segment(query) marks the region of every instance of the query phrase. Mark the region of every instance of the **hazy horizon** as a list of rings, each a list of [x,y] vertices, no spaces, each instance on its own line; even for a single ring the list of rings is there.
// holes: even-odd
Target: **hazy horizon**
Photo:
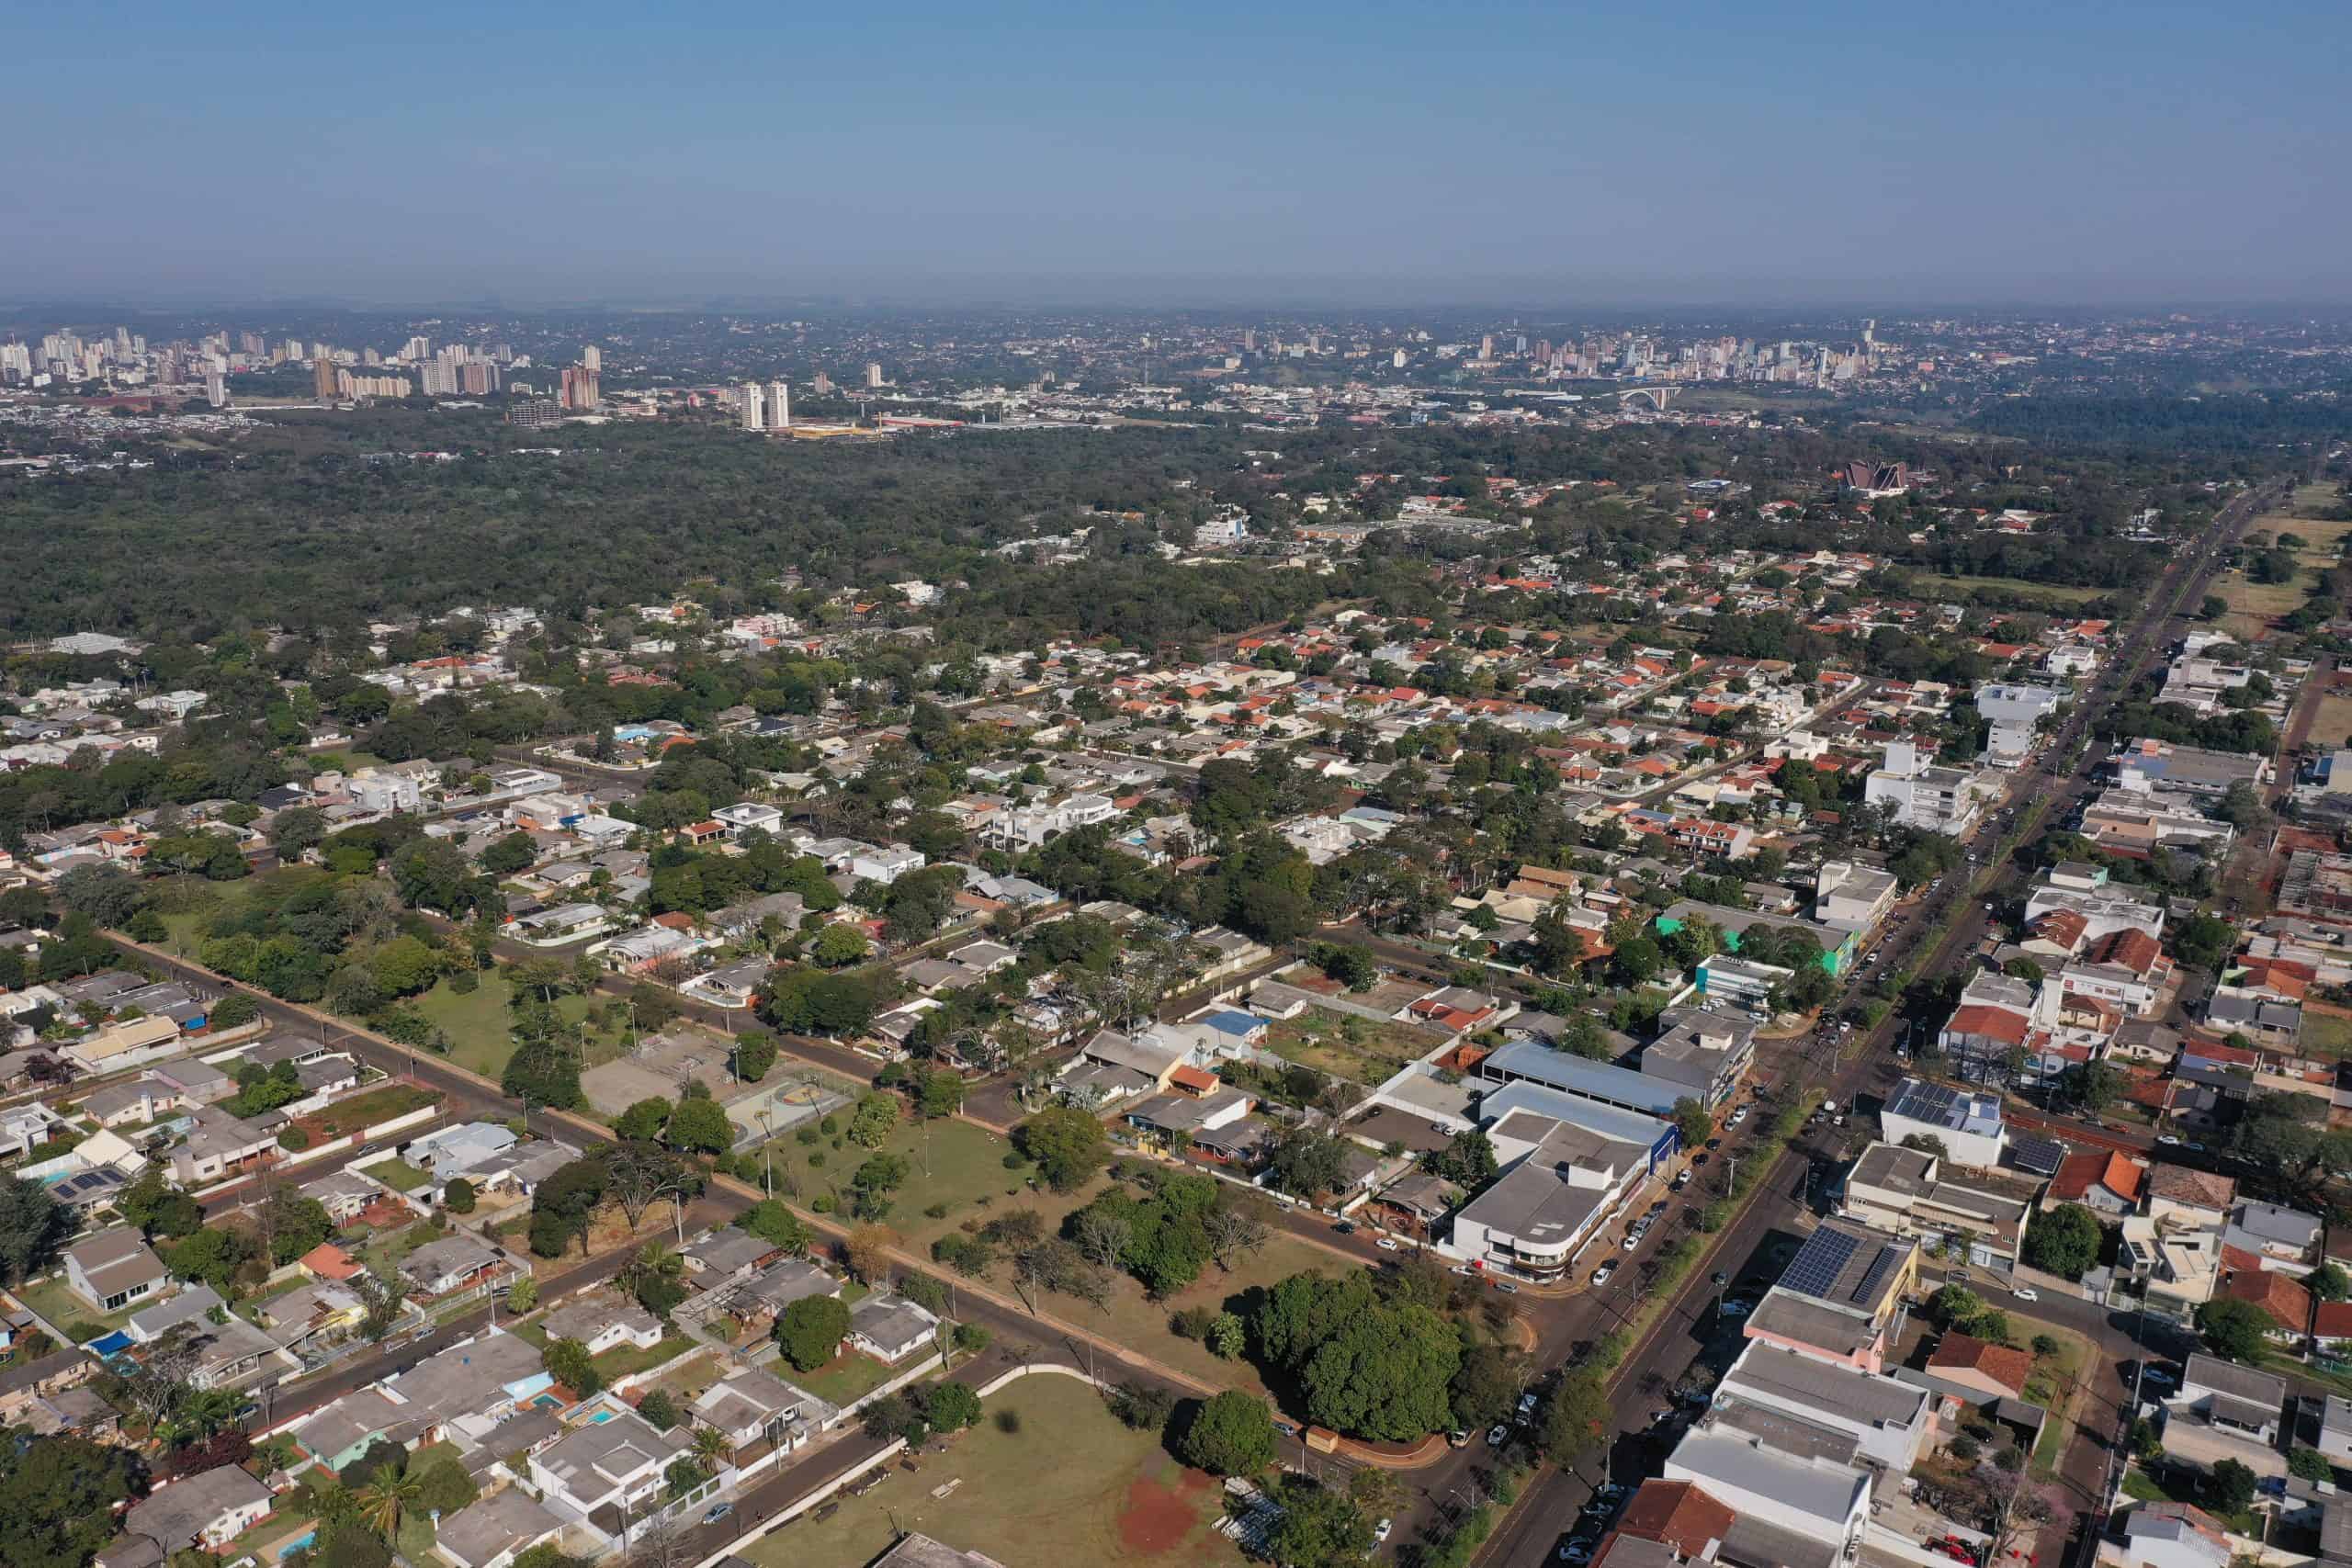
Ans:
[[[0,259],[0,298],[174,305],[275,300],[356,309],[495,300],[503,308],[708,308],[719,301],[981,306],[1633,309],[2325,307],[2350,301],[2352,107],[2334,78],[2352,36],[2344,10],[2297,0],[2254,13],[2195,6],[1744,6],[1707,0],[1657,13],[1496,5],[1385,11],[1309,3],[1280,11],[1215,5],[1094,17],[1018,4],[989,13],[917,2],[881,12],[667,16],[590,1],[538,17],[432,4],[373,13],[268,4],[220,12],[56,10],[20,17],[18,230]]]

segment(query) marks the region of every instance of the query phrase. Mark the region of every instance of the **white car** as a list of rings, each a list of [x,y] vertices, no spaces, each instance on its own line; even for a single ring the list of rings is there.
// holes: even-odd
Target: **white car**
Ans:
[[[1491,1448],[1500,1448],[1510,1438],[1510,1429],[1508,1426],[1498,1423],[1491,1427],[1487,1436],[1487,1444]]]
[[[1392,1237],[1381,1237],[1375,1241],[1375,1247],[1380,1250],[1387,1252],[1396,1252],[1401,1250],[1400,1243]]]
[[[1591,1276],[1591,1284],[1596,1287],[1603,1285],[1613,1276],[1616,1267],[1615,1262],[1606,1262],[1600,1266]]]
[[[2025,1302],[2039,1302],[2038,1292],[2029,1287],[2019,1287],[2012,1290],[2010,1293],[2015,1300]]]
[[[1375,1526],[1374,1532],[1374,1544],[1377,1546],[1384,1543],[1388,1539],[1393,1528],[1393,1517],[1382,1517]]]

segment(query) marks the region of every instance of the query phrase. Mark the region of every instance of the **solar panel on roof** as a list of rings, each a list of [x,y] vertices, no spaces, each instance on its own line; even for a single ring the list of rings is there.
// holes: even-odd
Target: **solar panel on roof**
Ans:
[[[1860,1238],[1836,1228],[1819,1229],[1805,1242],[1784,1273],[1781,1282],[1794,1292],[1825,1299],[1860,1244]]]
[[[2057,1139],[2030,1134],[2018,1134],[2011,1137],[2008,1146],[2019,1168],[2045,1177],[2052,1177],[2057,1173],[2066,1154],[2066,1145]]]
[[[1879,1285],[1889,1271],[1897,1267],[1905,1256],[1904,1249],[1882,1246],[1857,1290],[1853,1293],[1854,1299],[1866,1303],[1875,1301]]]

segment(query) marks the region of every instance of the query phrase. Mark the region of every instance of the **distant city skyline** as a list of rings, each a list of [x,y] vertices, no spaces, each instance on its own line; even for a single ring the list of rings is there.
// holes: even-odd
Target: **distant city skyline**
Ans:
[[[512,308],[839,299],[851,304],[1403,307],[2341,304],[2352,299],[2351,107],[2334,78],[2352,38],[2343,7],[2300,0],[2261,7],[1691,3],[1667,10],[1487,5],[1377,12],[1335,6],[1133,7],[1100,16],[1020,3],[989,10],[913,3],[879,11],[665,15],[587,0],[543,18],[427,4],[392,13],[255,4],[239,14],[48,10],[18,20],[17,224],[0,255],[0,300],[326,300],[355,307],[492,300]]]

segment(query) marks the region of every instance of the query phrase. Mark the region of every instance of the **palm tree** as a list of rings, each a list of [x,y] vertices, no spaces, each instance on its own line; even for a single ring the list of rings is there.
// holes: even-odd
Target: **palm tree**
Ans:
[[[714,1469],[731,1459],[731,1444],[724,1433],[713,1427],[702,1427],[695,1429],[693,1441],[697,1456],[710,1463]]]
[[[658,1281],[675,1281],[682,1279],[684,1269],[683,1257],[658,1240],[645,1244],[618,1273],[618,1283],[632,1295],[639,1294],[642,1286]]]
[[[361,1519],[390,1544],[401,1521],[421,1495],[421,1483],[415,1475],[400,1471],[389,1463],[378,1467],[373,1480],[357,1494]]]

